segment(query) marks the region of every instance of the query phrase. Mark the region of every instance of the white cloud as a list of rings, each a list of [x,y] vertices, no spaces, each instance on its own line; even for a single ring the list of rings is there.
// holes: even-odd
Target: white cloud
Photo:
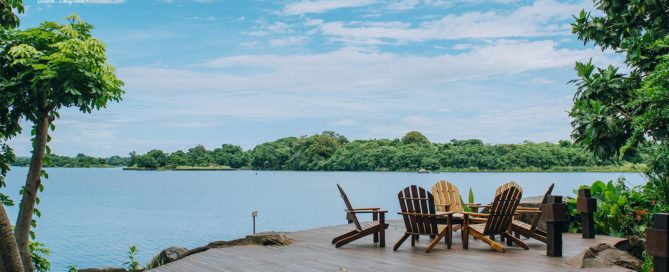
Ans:
[[[342,119],[332,122],[332,125],[339,126],[353,126],[357,124],[357,122],[353,119]]]
[[[300,36],[290,36],[290,37],[274,39],[271,39],[269,42],[270,45],[275,47],[286,46],[296,46],[305,44],[307,40],[306,37]]]
[[[360,7],[369,5],[373,4],[377,2],[377,0],[302,0],[293,2],[285,6],[282,13],[286,15],[295,15],[311,13],[323,13],[327,11],[336,9],[345,8]]]
[[[435,20],[425,21],[411,28],[397,22],[386,22],[366,23],[333,21],[335,22],[320,22],[317,26],[324,35],[332,37],[337,41],[342,41],[350,43],[375,44],[382,43],[385,38],[399,42],[417,42],[429,40],[449,40],[473,38],[478,39],[512,37],[536,37],[562,35],[570,35],[570,26],[566,21],[583,8],[591,7],[591,3],[585,1],[573,4],[559,2],[552,0],[539,0],[529,5],[520,7],[508,13],[491,11],[487,12],[468,12],[460,14],[450,14]],[[319,23],[311,21],[311,25]]]
[[[269,24],[262,20],[256,22],[257,24],[256,30],[245,33],[251,36],[265,36],[275,34],[279,34],[294,33],[293,27],[286,23],[279,21]]]
[[[390,3],[387,7],[388,9],[400,11],[413,9],[420,4],[420,0],[397,0],[399,1],[394,1]]]
[[[192,67],[196,70],[147,67],[124,68],[119,71],[129,90],[129,96],[155,104],[169,105],[179,102],[170,113],[179,112],[214,116],[219,115],[258,119],[273,118],[294,118],[312,116],[338,116],[343,112],[353,113],[378,114],[404,107],[414,107],[393,100],[393,97],[407,97],[445,92],[449,92],[448,86],[502,77],[507,78],[516,74],[547,69],[569,69],[576,60],[585,60],[591,57],[598,63],[613,62],[606,54],[597,49],[586,49],[578,50],[557,48],[555,41],[514,41],[500,40],[484,46],[476,47],[467,52],[458,54],[434,56],[402,55],[364,51],[351,47],[328,53],[305,55],[243,55],[220,58]]]

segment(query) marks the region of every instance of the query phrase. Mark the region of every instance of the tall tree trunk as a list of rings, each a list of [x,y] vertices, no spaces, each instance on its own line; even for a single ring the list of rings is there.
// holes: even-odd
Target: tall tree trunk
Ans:
[[[34,271],[34,269],[30,255],[29,248],[31,222],[36,201],[37,192],[41,182],[40,174],[42,169],[46,146],[48,138],[48,132],[50,121],[48,111],[43,111],[42,117],[36,127],[36,134],[33,146],[33,151],[28,174],[26,181],[14,232],[25,271],[30,272]]]
[[[20,272],[24,271],[22,262],[16,241],[12,231],[12,227],[9,218],[6,213],[4,206],[1,202],[0,205],[0,272],[13,272],[15,271]]]

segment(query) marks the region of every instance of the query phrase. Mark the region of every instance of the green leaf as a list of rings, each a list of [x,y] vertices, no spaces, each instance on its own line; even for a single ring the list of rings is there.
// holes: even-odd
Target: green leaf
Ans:
[[[605,184],[601,181],[596,181],[595,184],[594,182],[590,188],[591,190],[591,194],[595,195],[599,195],[603,193],[606,189],[606,184]]]

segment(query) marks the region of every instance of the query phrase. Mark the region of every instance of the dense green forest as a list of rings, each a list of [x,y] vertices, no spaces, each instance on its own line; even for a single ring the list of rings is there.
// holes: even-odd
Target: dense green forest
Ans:
[[[334,132],[328,131],[311,136],[288,137],[261,144],[250,150],[244,150],[239,146],[227,144],[209,151],[202,144],[184,151],[168,153],[161,150],[153,150],[141,155],[133,152],[127,157],[94,158],[81,154],[73,158],[53,155],[49,156],[50,167],[111,167],[126,166],[141,169],[174,169],[182,167],[199,168],[210,168],[223,167],[268,170],[319,170],[342,171],[414,171],[418,170],[465,171],[639,171],[632,164],[640,162],[642,158],[632,158],[627,161],[605,161],[596,158],[589,152],[564,140],[557,143],[539,143],[525,142],[521,144],[486,144],[477,139],[463,140],[452,140],[446,143],[431,143],[425,136],[418,132],[409,132],[401,139],[379,139],[350,141],[344,136]],[[28,158],[20,158],[16,165],[28,165]]]

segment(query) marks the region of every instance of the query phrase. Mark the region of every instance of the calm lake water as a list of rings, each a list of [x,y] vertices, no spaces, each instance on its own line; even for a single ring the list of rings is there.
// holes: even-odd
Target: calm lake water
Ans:
[[[171,246],[197,247],[212,241],[236,239],[252,232],[251,211],[258,210],[257,231],[293,231],[345,223],[344,205],[334,184],[341,183],[355,207],[381,207],[390,211],[388,217],[397,219],[398,203],[396,197],[398,191],[412,183],[428,188],[439,179],[446,179],[458,186],[464,195],[472,187],[477,202],[489,202],[498,186],[507,181],[514,180],[524,188],[524,196],[543,195],[549,183],[556,182],[554,194],[569,195],[581,184],[589,184],[596,180],[610,180],[622,176],[631,184],[642,184],[646,180],[638,173],[440,173],[422,174],[414,173],[238,171],[124,171],[119,169],[47,169],[50,177],[45,183],[45,191],[40,195],[42,216],[38,221],[38,239],[52,250],[53,271],[64,271],[69,264],[81,267],[119,266],[126,260],[128,246],[137,245],[142,266],[163,248]],[[8,177],[8,187],[3,190],[12,194],[15,201],[19,202],[18,190],[25,181],[27,168],[14,167]],[[9,208],[10,217],[15,221],[17,209]]]

